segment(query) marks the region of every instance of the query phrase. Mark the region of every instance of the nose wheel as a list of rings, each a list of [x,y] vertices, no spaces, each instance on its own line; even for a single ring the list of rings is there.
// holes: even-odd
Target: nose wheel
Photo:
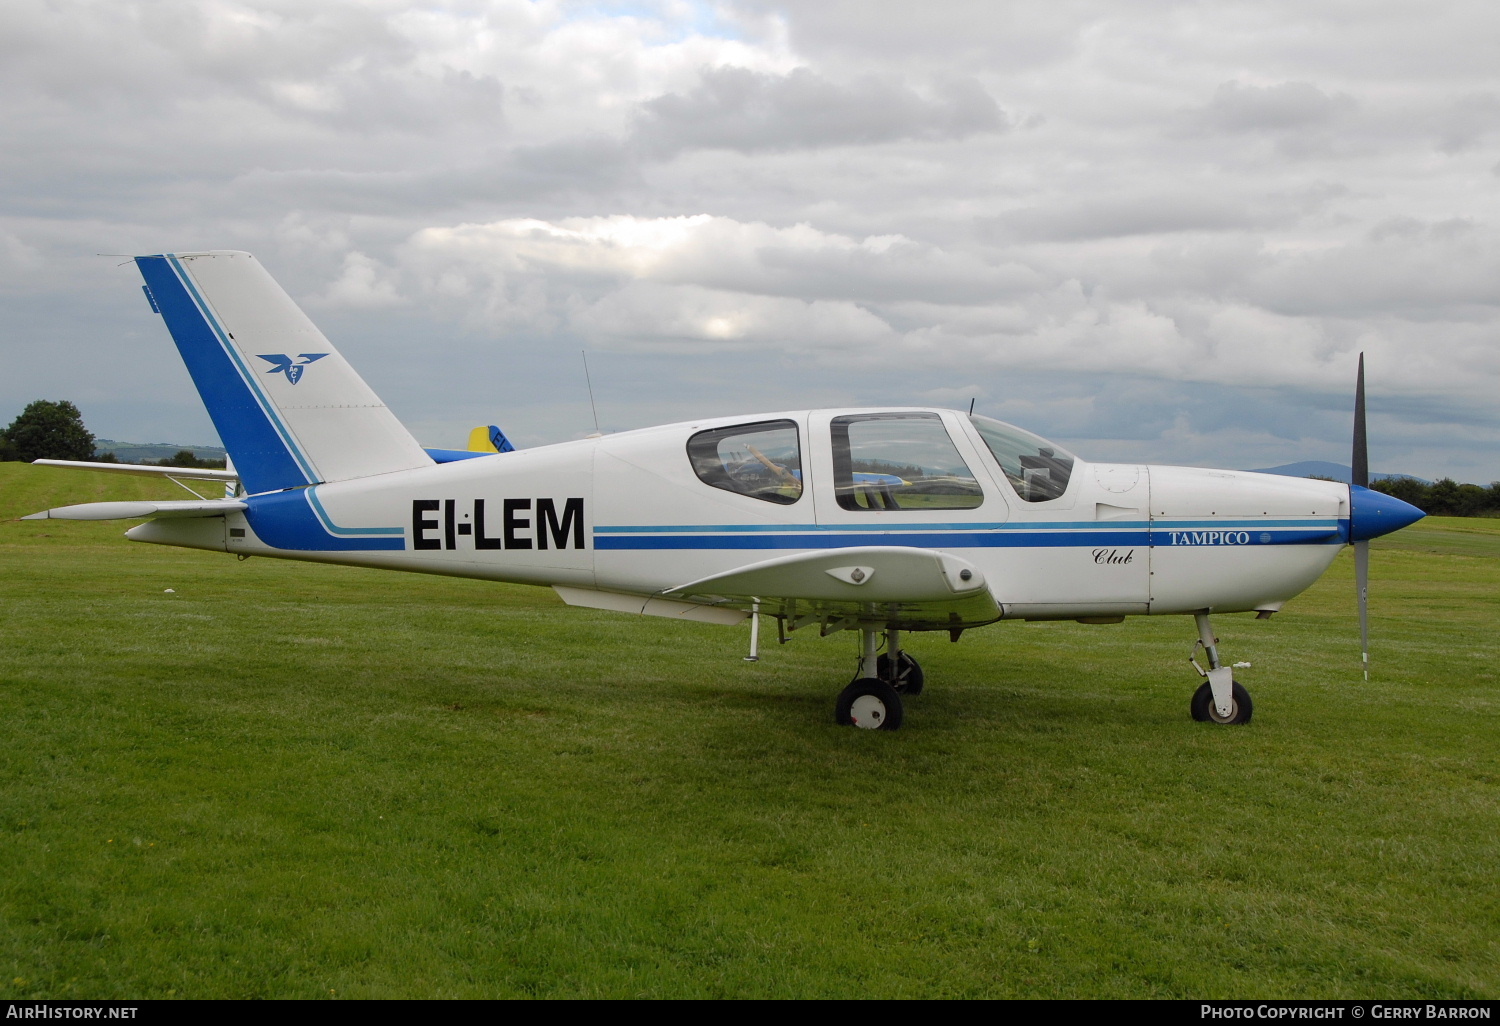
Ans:
[[[1251,720],[1253,705],[1248,691],[1233,679],[1232,670],[1222,665],[1218,652],[1218,639],[1214,633],[1207,613],[1194,614],[1200,635],[1188,660],[1205,680],[1195,693],[1190,704],[1191,717],[1197,722],[1210,722],[1227,725],[1247,724]],[[1201,647],[1208,663],[1207,670],[1199,665],[1196,657]]]
[[[1226,716],[1221,715],[1215,704],[1211,686],[1208,682],[1204,682],[1196,691],[1191,702],[1191,715],[1194,720],[1200,722],[1210,722],[1227,725],[1248,723],[1251,718],[1253,706],[1250,696],[1244,687],[1236,682],[1232,683],[1230,713]]]

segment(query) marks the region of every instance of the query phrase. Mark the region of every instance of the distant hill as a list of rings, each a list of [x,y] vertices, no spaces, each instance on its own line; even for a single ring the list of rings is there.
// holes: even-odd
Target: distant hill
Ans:
[[[1351,467],[1326,461],[1303,461],[1271,468],[1258,469],[1251,472],[1293,477],[1309,477],[1313,476],[1329,478],[1348,483],[1351,477]],[[1376,473],[1372,471],[1369,477],[1373,480],[1407,478],[1431,485],[1430,481],[1405,474]]]
[[[214,446],[181,444],[175,443],[150,443],[128,442],[97,438],[95,448],[98,453],[113,453],[120,462],[138,464],[145,460],[158,460],[172,457],[182,449],[190,449],[198,459],[224,460],[227,454],[225,448]]]

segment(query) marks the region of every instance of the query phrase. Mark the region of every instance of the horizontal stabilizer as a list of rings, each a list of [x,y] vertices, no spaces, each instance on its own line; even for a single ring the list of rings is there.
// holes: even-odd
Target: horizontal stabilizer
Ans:
[[[960,558],[933,550],[888,546],[862,546],[818,551],[774,558],[666,590],[664,597],[737,609],[757,608],[767,615],[894,623],[906,629],[948,629],[990,622],[1001,617],[1001,611],[978,568]]]
[[[494,452],[429,448],[424,450],[434,462],[439,464],[460,461],[494,455]]]
[[[212,500],[158,501],[129,501],[86,503],[55,508],[22,517],[23,521],[50,519],[92,521],[154,517],[161,518],[195,518],[220,516],[247,508],[246,502],[230,499]]]
[[[200,481],[235,482],[239,480],[237,473],[227,470],[94,462],[40,459],[33,461],[33,465],[52,466],[142,476]]]

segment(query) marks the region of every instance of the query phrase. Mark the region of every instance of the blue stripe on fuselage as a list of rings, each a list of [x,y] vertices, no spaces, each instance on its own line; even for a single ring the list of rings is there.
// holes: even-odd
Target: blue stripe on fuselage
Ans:
[[[746,549],[819,549],[874,545],[950,549],[974,548],[1151,547],[1154,541],[1165,542],[1164,531],[1125,530],[1016,531],[1012,532],[982,531],[948,532],[921,531],[845,534],[827,533],[648,535],[641,534],[621,535],[602,534],[597,527],[594,545],[597,550]],[[1342,543],[1342,534],[1336,529],[1315,528],[1304,530],[1275,530],[1266,541],[1256,532],[1249,532],[1249,539],[1233,546]]]
[[[290,551],[342,551],[403,550],[407,545],[401,528],[340,528],[341,531],[394,531],[396,536],[380,537],[336,537],[331,534],[313,506],[317,501],[312,488],[300,488],[271,494],[246,497],[245,515],[256,536],[267,545]]]
[[[1139,521],[1122,520],[1103,522],[1098,521],[913,523],[897,524],[889,522],[856,524],[648,525],[601,525],[594,528],[598,534],[777,533],[795,532],[890,533],[949,531],[973,532],[984,531],[1097,531],[1107,523],[1110,530],[1162,530],[1173,529],[1262,530],[1280,528],[1315,529],[1324,527],[1329,534],[1339,531],[1342,521],[1328,519],[1275,519]]]

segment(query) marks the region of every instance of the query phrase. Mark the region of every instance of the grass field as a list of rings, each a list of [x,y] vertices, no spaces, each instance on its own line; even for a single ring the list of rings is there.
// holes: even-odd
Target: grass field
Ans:
[[[11,523],[8,518],[66,502],[170,494],[155,482],[0,464],[0,773],[0,997],[889,996],[1495,997],[1500,994],[1500,641],[1500,521],[1429,521],[1376,544],[1373,593],[1374,681],[1361,683],[1349,555],[1273,621],[1220,617],[1225,655],[1255,664],[1239,676],[1256,700],[1253,725],[1228,729],[1189,720],[1191,620],[1128,620],[1124,625],[1000,624],[950,645],[942,634],[912,639],[930,682],[896,734],[834,727],[832,700],[853,669],[853,641],[801,632],[783,649],[769,632],[760,664],[743,663],[746,631],[564,608],[551,591],[177,550],[124,542],[121,524]]]

